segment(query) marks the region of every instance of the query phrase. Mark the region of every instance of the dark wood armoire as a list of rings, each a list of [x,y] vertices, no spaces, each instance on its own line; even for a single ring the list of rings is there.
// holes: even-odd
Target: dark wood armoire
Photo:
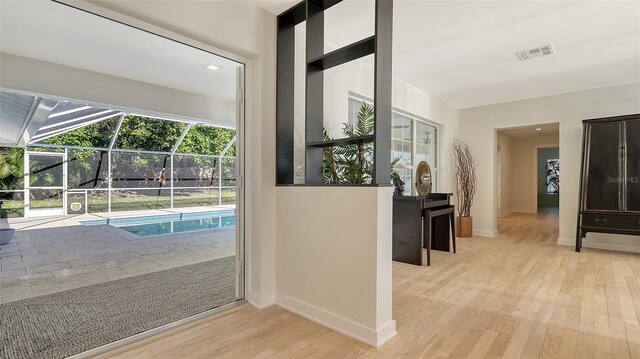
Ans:
[[[583,136],[582,163],[576,245],[577,253],[581,250],[583,240],[588,232],[640,235],[640,114],[585,120],[583,122]]]

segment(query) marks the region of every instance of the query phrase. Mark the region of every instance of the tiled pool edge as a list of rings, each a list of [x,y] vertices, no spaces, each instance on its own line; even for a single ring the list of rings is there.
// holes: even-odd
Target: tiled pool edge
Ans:
[[[218,211],[196,212],[186,213],[143,216],[120,218],[110,218],[95,220],[80,221],[79,223],[84,226],[105,225],[111,225],[115,227],[119,225],[146,224],[169,221],[175,221],[206,218],[211,217],[219,217],[235,215],[235,210],[220,210]]]

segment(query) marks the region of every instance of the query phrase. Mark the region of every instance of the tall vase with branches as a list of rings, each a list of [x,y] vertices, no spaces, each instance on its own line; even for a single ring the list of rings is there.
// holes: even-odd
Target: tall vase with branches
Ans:
[[[457,187],[456,189],[458,218],[457,219],[457,236],[462,237],[472,237],[472,225],[471,208],[473,204],[473,198],[475,194],[477,181],[476,172],[478,162],[472,155],[468,145],[466,142],[456,138],[453,143],[453,151],[455,159]]]

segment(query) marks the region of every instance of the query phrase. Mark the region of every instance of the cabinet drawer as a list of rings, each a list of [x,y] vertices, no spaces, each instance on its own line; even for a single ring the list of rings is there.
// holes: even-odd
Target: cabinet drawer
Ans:
[[[625,215],[603,214],[582,214],[582,227],[600,228],[640,230],[640,215]]]

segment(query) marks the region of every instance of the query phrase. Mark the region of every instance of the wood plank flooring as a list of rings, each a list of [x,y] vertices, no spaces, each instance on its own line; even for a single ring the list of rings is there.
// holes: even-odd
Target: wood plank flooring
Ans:
[[[394,318],[397,322],[398,336],[377,350],[275,306],[259,311],[247,305],[236,310],[208,318],[105,354],[101,358],[416,358],[640,358],[640,255],[635,254],[584,249],[582,253],[575,253],[572,247],[557,246],[557,217],[552,211],[541,214],[514,214],[500,219],[500,237],[459,239],[457,255],[434,251],[432,267],[418,267],[394,262]]]

